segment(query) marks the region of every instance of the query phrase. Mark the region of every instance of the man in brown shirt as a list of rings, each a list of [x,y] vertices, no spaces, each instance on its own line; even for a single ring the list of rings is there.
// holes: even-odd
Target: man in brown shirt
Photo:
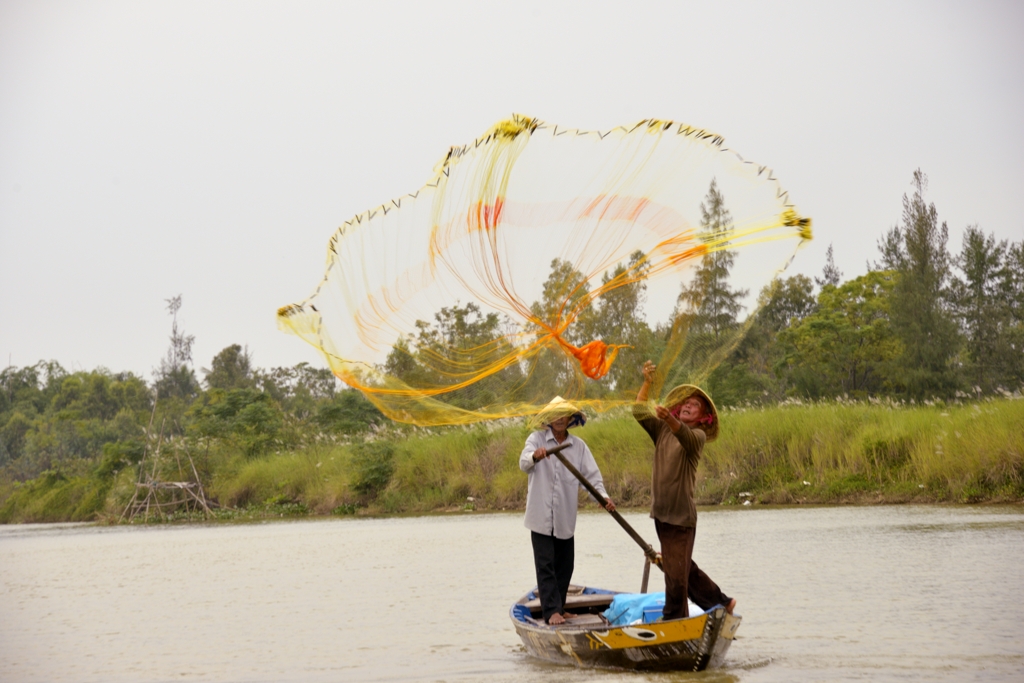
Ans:
[[[666,586],[664,620],[688,617],[687,595],[703,610],[721,604],[732,614],[736,600],[729,597],[691,560],[697,516],[694,495],[697,468],[705,443],[718,437],[718,415],[713,403],[701,389],[692,385],[681,385],[672,389],[666,398],[667,408],[658,404],[653,415],[647,405],[648,393],[656,368],[650,360],[643,365],[644,381],[638,393],[633,415],[655,443],[652,478],[652,516],[660,540]]]

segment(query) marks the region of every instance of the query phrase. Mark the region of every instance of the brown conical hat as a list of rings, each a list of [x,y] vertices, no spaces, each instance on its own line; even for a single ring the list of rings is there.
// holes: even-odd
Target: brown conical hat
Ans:
[[[699,427],[705,433],[707,442],[711,442],[717,438],[719,434],[719,417],[716,406],[708,394],[695,385],[683,384],[675,387],[669,392],[665,399],[665,404],[669,409],[681,403],[691,396],[696,395],[704,399],[709,407],[714,421],[709,425],[703,425]]]

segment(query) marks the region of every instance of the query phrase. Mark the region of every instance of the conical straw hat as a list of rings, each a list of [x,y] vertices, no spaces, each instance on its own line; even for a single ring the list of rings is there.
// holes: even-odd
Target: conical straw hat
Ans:
[[[669,392],[665,399],[665,404],[669,409],[681,403],[691,396],[696,395],[704,399],[710,408],[711,414],[713,420],[710,425],[700,425],[698,428],[705,432],[708,442],[715,440],[719,434],[719,416],[714,403],[708,394],[695,385],[683,384],[675,387]]]
[[[565,416],[571,416],[568,427],[580,426],[584,425],[586,421],[586,417],[577,406],[557,395],[537,414],[530,420],[529,424],[530,428],[535,430],[541,429],[555,420]]]

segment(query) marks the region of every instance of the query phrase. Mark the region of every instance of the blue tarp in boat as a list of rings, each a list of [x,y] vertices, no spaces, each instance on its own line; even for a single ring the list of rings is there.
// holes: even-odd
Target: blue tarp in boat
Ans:
[[[610,606],[602,615],[613,625],[619,626],[637,623],[651,623],[661,618],[664,605],[665,592],[661,592],[636,594],[622,593],[615,595]],[[689,617],[700,615],[704,612],[691,601],[689,605]]]

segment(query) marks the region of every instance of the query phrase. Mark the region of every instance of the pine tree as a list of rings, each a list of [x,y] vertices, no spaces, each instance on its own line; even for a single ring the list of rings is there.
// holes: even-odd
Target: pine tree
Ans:
[[[730,289],[729,278],[736,256],[726,248],[705,255],[690,285],[684,285],[678,299],[676,314],[692,315],[693,320],[690,326],[690,333],[709,335],[717,341],[727,332],[736,327],[738,315],[743,308],[740,300],[748,294],[748,290]],[[725,205],[724,198],[713,178],[701,209],[702,214],[700,237],[706,241],[727,237],[732,233],[732,217]],[[728,247],[728,241],[721,246]]]
[[[913,196],[904,195],[902,225],[892,228],[879,244],[884,268],[896,271],[897,277],[892,299],[892,324],[903,345],[900,367],[901,377],[897,378],[906,393],[915,398],[952,395],[957,387],[957,379],[953,363],[959,342],[958,330],[950,312],[948,287],[950,275],[950,257],[947,251],[948,229],[945,223],[939,223],[935,206],[926,204],[924,197],[927,186],[927,176],[919,169],[913,173]]]
[[[1006,362],[1004,380],[1006,389],[1024,389],[1024,240],[1016,243],[1011,243],[1007,250],[1003,272],[1001,279],[1000,295],[1005,302],[1009,310],[1008,326],[1003,336],[1004,350]]]
[[[192,367],[192,349],[195,339],[194,335],[187,335],[178,327],[177,314],[182,305],[182,295],[166,300],[168,311],[172,317],[172,331],[167,354],[156,371],[154,385],[160,398],[175,398],[189,401],[198,395],[200,388]]]
[[[674,310],[670,336],[666,341],[669,351],[683,341],[668,378],[668,384],[674,384],[682,381],[699,384],[706,383],[714,391],[718,391],[714,380],[729,371],[719,367],[737,347],[746,329],[737,319],[743,307],[740,300],[748,294],[748,290],[732,289],[728,284],[735,257],[729,249],[729,238],[733,232],[732,219],[716,181],[712,180],[707,194],[701,205],[701,228],[697,236],[707,244],[715,244],[715,250],[705,254],[690,283],[683,285]]]
[[[610,273],[606,272],[602,277],[602,289],[606,290],[598,299],[598,311],[594,318],[593,331],[607,344],[623,345],[605,380],[605,384],[619,392],[633,390],[638,369],[646,359],[654,357],[653,335],[644,317],[643,309],[646,302],[646,283],[644,279],[649,268],[644,259],[644,253],[640,250],[633,252],[627,265],[620,264]],[[623,282],[631,279],[635,280],[610,289],[609,284]]]
[[[1021,380],[1019,371],[1021,350],[1017,339],[1019,333],[1014,321],[1015,311],[1013,291],[1013,251],[1005,240],[997,242],[993,235],[986,235],[976,226],[969,226],[965,232],[962,249],[955,262],[963,277],[953,277],[952,292],[956,313],[967,342],[967,378],[971,386],[987,394],[999,387],[1016,387]]]
[[[823,273],[821,278],[814,278],[815,283],[821,288],[827,286],[837,287],[841,281],[843,273],[836,267],[833,256],[833,246],[830,242],[826,255],[826,263],[823,269]]]

